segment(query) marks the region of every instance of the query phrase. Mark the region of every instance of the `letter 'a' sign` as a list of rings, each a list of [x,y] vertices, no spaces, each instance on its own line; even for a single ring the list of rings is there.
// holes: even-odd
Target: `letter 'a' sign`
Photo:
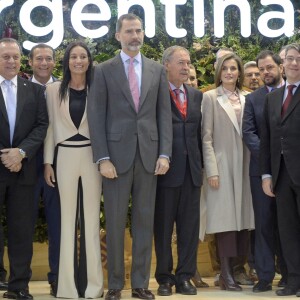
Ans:
[[[23,3],[19,12],[19,21],[24,31],[30,35],[36,37],[42,37],[52,33],[52,38],[45,43],[56,49],[62,42],[64,37],[63,0],[28,0]],[[83,37],[87,37],[95,39],[103,37],[109,32],[109,28],[106,24],[111,18],[111,11],[109,6],[105,0],[77,0],[71,9],[71,24],[76,32]],[[283,35],[290,37],[294,34],[294,8],[292,2],[288,0],[260,0],[261,6],[279,5],[282,9],[279,11],[268,11],[261,14],[257,20],[257,27],[262,36],[273,38]],[[165,5],[165,26],[167,34],[171,37],[176,38],[181,38],[191,34],[197,37],[203,37],[205,33],[204,0],[193,0],[194,24],[193,32],[189,32],[184,28],[180,28],[176,27],[177,9],[178,6],[186,5],[187,0],[160,0],[161,5]],[[240,12],[240,32],[243,37],[249,37],[251,34],[251,10],[250,1],[244,0],[213,0],[214,28],[214,33],[216,37],[222,37],[225,31],[224,24],[224,19],[225,11],[228,6],[236,6]],[[118,17],[127,13],[133,5],[140,5],[144,10],[145,35],[150,38],[155,36],[155,18],[156,20],[155,6],[152,0],[117,0]],[[42,27],[35,25],[31,18],[31,13],[36,9],[46,9],[51,12],[52,16],[51,22],[47,25]],[[5,8],[14,5],[14,0],[0,0],[0,17]],[[281,19],[283,24],[281,28],[273,29],[268,26],[269,22],[273,19]],[[29,40],[22,42],[25,49],[29,50],[36,44]],[[86,12],[86,6],[92,5],[98,8],[99,12]],[[91,29],[84,26],[85,21],[93,22],[95,26]]]

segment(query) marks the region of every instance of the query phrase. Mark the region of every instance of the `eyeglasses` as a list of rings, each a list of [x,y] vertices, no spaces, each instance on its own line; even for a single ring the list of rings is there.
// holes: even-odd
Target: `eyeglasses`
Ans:
[[[266,70],[267,72],[271,72],[275,67],[275,65],[267,65],[265,68],[261,67],[259,68],[259,72],[262,73]]]
[[[254,73],[247,73],[246,72],[245,77],[250,78],[254,77],[252,76],[256,77],[260,77],[260,73],[256,72]]]
[[[297,64],[300,64],[300,57],[287,56],[286,58],[285,58],[288,63],[293,63],[295,60]]]

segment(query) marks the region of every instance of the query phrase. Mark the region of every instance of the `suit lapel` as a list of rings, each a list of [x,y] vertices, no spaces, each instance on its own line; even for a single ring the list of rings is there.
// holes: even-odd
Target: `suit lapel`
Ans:
[[[239,135],[241,135],[241,133],[237,120],[236,115],[232,106],[228,98],[224,92],[223,93],[222,87],[218,87],[217,90],[217,100],[218,102],[225,111],[228,116],[230,120],[233,124],[235,128]]]
[[[15,129],[17,125],[23,110],[26,99],[27,91],[27,85],[26,80],[22,79],[23,78],[18,77],[17,98],[17,103],[16,120],[16,124]]]
[[[61,110],[66,120],[68,121],[69,125],[77,130],[77,129],[73,122],[71,118],[69,107],[69,91],[68,91],[65,98],[61,101],[60,106],[61,104]],[[86,108],[85,109],[86,111]],[[83,118],[82,119],[83,121]]]
[[[274,102],[275,111],[275,115],[282,121],[284,118],[282,120],[281,115],[282,105],[284,94],[285,86],[284,86],[279,89],[278,90],[278,94],[276,89],[275,93],[276,93],[273,98],[274,99],[270,98],[271,103],[272,102]]]
[[[130,104],[133,110],[135,111],[135,107],[133,99],[131,93],[127,76],[126,75],[123,63],[120,55],[119,53],[111,62],[111,70],[110,68],[111,74],[110,72],[111,77],[119,87],[127,100]]]
[[[296,90],[294,95],[293,96],[290,104],[287,109],[286,114],[284,116],[282,120],[283,121],[288,117],[297,105],[299,104],[300,90],[299,85]]]
[[[153,62],[152,62],[147,59],[142,55],[142,80],[141,84],[140,103],[140,108],[141,108],[146,98],[146,96],[150,88],[152,83],[152,79],[154,74],[153,66]]]
[[[1,111],[4,118],[7,122],[8,124],[8,117],[6,108],[4,99],[1,87],[0,90],[0,111]]]
[[[194,89],[189,87],[190,86],[184,85],[186,92],[187,109],[186,120],[188,120],[193,110],[194,99],[194,95],[195,93]]]

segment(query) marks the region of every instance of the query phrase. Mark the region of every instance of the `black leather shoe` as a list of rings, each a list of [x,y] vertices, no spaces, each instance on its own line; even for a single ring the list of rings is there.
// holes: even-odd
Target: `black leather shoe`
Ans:
[[[121,297],[121,290],[119,289],[109,289],[105,296],[105,300],[119,300]]]
[[[2,290],[7,291],[8,287],[8,283],[4,281],[0,281],[0,290],[2,291],[4,291]]]
[[[31,294],[30,295],[28,290],[22,290],[18,291],[8,291],[4,293],[3,298],[13,299],[20,300],[28,300],[33,299],[33,296]]]
[[[186,281],[182,281],[180,284],[176,285],[176,293],[179,293],[185,295],[196,295],[197,293],[197,289],[193,286],[189,280],[184,280]]]
[[[263,280],[259,280],[261,281],[257,281],[259,282],[255,284],[253,288],[253,292],[256,293],[268,291],[272,290],[272,286],[270,282]]]
[[[57,282],[55,281],[53,282],[51,282],[50,285],[50,295],[55,296],[56,296],[57,290]]]
[[[154,295],[150,290],[142,288],[134,288],[136,289],[132,289],[132,296],[133,298],[146,299],[155,299],[155,296]]]
[[[159,285],[157,292],[158,295],[161,296],[168,296],[172,295],[172,286],[168,281],[167,283],[163,283]]]
[[[297,291],[297,289],[293,287],[286,286],[286,287],[280,290],[277,290],[276,293],[277,296],[285,296],[296,295]]]
[[[282,288],[286,287],[287,283],[287,279],[283,277],[279,280],[278,285],[278,287],[282,287]]]
[[[297,297],[300,297],[300,289],[299,289],[296,294]]]

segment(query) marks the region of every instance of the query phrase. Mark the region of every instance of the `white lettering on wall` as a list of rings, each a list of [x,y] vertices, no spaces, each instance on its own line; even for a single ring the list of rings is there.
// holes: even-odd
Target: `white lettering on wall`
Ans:
[[[166,6],[165,9],[165,20],[166,32],[172,37],[176,38],[180,38],[184,37],[188,34],[187,33],[186,29],[182,28],[178,28],[176,25],[176,6],[178,5],[182,5],[186,3],[186,0],[171,0],[173,1],[167,0],[161,0],[160,2]]]
[[[54,0],[50,1],[46,0],[38,0],[40,1],[32,0],[28,0],[22,5],[20,12],[20,21],[21,25],[26,32],[31,35],[41,37],[53,32],[52,39],[46,43],[56,49],[61,43],[63,39],[64,30],[63,17],[62,4],[62,0]],[[52,20],[47,26],[41,27],[34,25],[30,17],[33,10],[38,7],[46,7],[51,11],[52,15]],[[22,46],[26,49],[30,50],[36,43],[29,41],[24,41]]]
[[[205,33],[205,26],[204,7],[204,1],[202,0],[194,0],[194,35],[197,37],[203,37]]]
[[[126,1],[122,0],[118,0],[118,17],[119,17],[124,14],[127,14],[130,8],[131,7],[135,5],[140,5],[144,10],[145,18],[144,23],[145,31],[145,35],[150,38],[154,37],[155,35],[155,8],[152,0],[128,0]]]
[[[214,3],[214,32],[215,36],[219,38],[223,36],[224,36],[224,16],[225,10],[228,6],[233,5],[237,6],[238,7],[240,11],[241,27],[241,35],[244,37],[249,37],[251,33],[251,13],[250,6],[247,0],[215,0]]]
[[[64,32],[63,7],[62,0],[26,0],[22,5],[19,14],[20,23],[24,31],[28,34],[35,37],[44,37],[53,32],[51,39],[45,43],[56,49],[62,43]],[[109,27],[100,23],[99,27],[95,26],[91,29],[87,28],[83,25],[83,21],[90,21],[94,22],[109,21],[111,18],[111,11],[109,6],[105,0],[77,0],[71,10],[71,23],[75,31],[83,37],[100,38],[108,33]],[[260,0],[261,5],[280,5],[284,11],[268,11],[259,16],[257,23],[257,28],[262,35],[271,38],[278,37],[283,34],[290,38],[294,33],[294,8],[291,0]],[[186,4],[187,0],[160,0],[160,4],[165,5],[165,26],[167,34],[174,38],[180,38],[184,37],[188,34],[193,34],[197,37],[201,37],[205,35],[205,31],[204,0],[193,0],[194,18],[194,32],[189,32],[184,28],[178,28],[176,24],[177,18],[177,6]],[[249,37],[251,33],[251,11],[249,1],[245,0],[213,0],[214,24],[214,33],[216,37],[223,37],[225,32],[225,11],[228,6],[232,5],[237,6],[240,12],[240,32],[243,37]],[[145,35],[150,38],[155,37],[155,8],[153,0],[117,0],[118,17],[128,12],[132,6],[137,5],[141,6],[144,11],[145,21]],[[31,13],[38,8],[50,9],[52,20],[48,25],[42,26],[37,26],[31,19]],[[283,25],[281,28],[273,29],[268,26],[271,19],[279,19],[283,20]],[[5,8],[14,5],[14,0],[0,0],[0,15]],[[86,5],[96,5],[99,9],[100,13],[82,13]],[[29,40],[23,41],[23,47],[29,50],[36,44]]]
[[[1,14],[2,10],[14,4],[14,0],[0,0],[0,12]]]
[[[257,25],[259,32],[263,35],[269,37],[278,37],[284,33],[287,37],[291,37],[294,33],[294,8],[292,3],[288,0],[261,0],[261,5],[267,5],[276,4],[282,6],[284,11],[282,12],[277,11],[273,11],[267,12],[263,14],[258,18]],[[268,26],[268,21],[275,18],[284,20],[284,24],[281,28],[277,29],[270,29]]]
[[[109,30],[108,26],[101,26],[97,29],[89,29],[85,27],[82,23],[82,21],[108,21],[111,17],[111,13],[110,8],[107,3],[103,0],[77,0],[74,5],[71,12],[71,22],[76,32],[82,36],[92,38],[98,38],[103,36],[107,34]],[[82,13],[84,7],[89,4],[93,4],[99,8],[100,13]]]

